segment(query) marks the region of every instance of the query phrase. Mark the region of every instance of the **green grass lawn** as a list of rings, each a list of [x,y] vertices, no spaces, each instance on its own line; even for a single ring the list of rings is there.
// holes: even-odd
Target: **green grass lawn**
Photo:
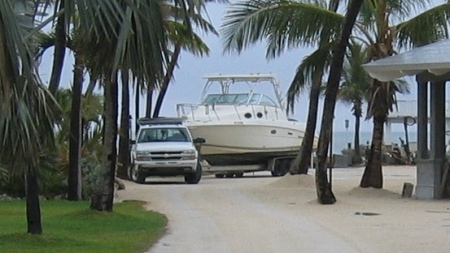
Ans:
[[[49,201],[41,201],[42,222],[44,234],[39,236],[33,236],[26,233],[27,229],[25,211],[25,201],[0,201],[0,252],[6,252],[10,253],[43,252],[47,253],[54,252],[63,253],[80,252],[109,252],[125,253],[130,252],[144,252],[164,234],[167,221],[164,215],[144,210],[142,202],[131,201],[115,204],[113,213],[100,213],[89,210],[89,202]]]

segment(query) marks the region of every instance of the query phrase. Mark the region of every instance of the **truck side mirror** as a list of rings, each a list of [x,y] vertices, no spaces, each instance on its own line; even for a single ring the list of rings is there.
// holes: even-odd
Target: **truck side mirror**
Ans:
[[[195,144],[201,144],[206,142],[207,141],[203,138],[200,137],[196,138],[193,140],[194,145]]]

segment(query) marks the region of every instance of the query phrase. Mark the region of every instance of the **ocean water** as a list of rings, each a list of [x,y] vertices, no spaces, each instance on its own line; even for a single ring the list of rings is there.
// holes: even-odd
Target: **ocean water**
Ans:
[[[347,147],[347,143],[351,143],[351,147],[354,148],[354,132],[352,131],[344,132],[346,131],[334,131],[333,134],[333,138],[332,149],[334,154],[341,154],[341,151]],[[405,142],[405,132],[391,132],[390,136],[385,136],[385,143],[395,143],[401,146],[400,138]],[[371,144],[372,136],[372,132],[360,132],[359,136],[360,138],[360,145],[366,145],[367,143]],[[417,142],[417,136],[416,132],[408,132],[408,138],[410,142]]]

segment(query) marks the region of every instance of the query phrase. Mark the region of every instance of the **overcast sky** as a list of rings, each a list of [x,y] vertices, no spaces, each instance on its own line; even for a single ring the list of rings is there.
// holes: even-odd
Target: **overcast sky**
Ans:
[[[205,83],[202,77],[209,74],[238,74],[261,73],[272,73],[276,75],[280,81],[283,93],[286,92],[293,77],[296,68],[304,57],[313,50],[301,48],[284,53],[281,57],[269,61],[265,59],[265,44],[256,45],[246,50],[240,55],[235,54],[231,55],[222,53],[222,40],[216,36],[212,35],[207,36],[203,34],[204,40],[212,51],[208,57],[199,58],[191,55],[187,52],[182,52],[179,63],[179,68],[175,70],[175,79],[169,88],[162,109],[161,116],[176,116],[176,104],[181,103],[198,103]],[[338,131],[345,131],[345,127],[344,120],[350,119],[350,131],[354,123],[354,118],[351,113],[350,106],[339,103],[336,108],[334,128]],[[226,7],[226,4],[209,4],[207,8],[209,15],[214,26],[219,30]],[[306,122],[307,118],[308,102],[308,94],[302,94],[296,103],[295,108],[295,113],[291,116],[300,121]],[[62,87],[70,87],[72,80],[72,76],[73,56],[69,53],[65,64],[64,71],[61,83]],[[53,51],[49,49],[44,57],[40,69],[41,76],[44,82],[48,82]],[[399,95],[398,99],[416,99],[416,85],[411,77],[406,79],[410,84],[412,93],[408,95]],[[372,131],[372,121],[364,121],[362,124],[362,131]],[[145,101],[142,97],[141,102],[141,116],[143,116],[145,108]],[[321,100],[319,111],[319,121],[322,113],[322,102]],[[131,102],[131,109],[134,117],[134,102]],[[393,130],[397,129],[401,130],[401,126],[396,126]],[[272,90],[266,90],[270,93]],[[316,129],[319,131],[320,127]]]

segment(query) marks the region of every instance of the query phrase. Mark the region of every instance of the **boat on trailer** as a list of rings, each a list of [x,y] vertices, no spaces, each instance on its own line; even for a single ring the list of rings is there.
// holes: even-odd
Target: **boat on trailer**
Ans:
[[[194,138],[200,137],[206,140],[201,149],[202,156],[210,165],[217,166],[240,165],[267,165],[273,159],[279,157],[294,156],[298,153],[305,131],[305,124],[289,118],[287,114],[285,103],[278,81],[274,74],[250,74],[246,75],[213,75],[205,76],[206,82],[199,104],[177,104],[178,117],[182,117]],[[272,97],[259,91],[264,84],[272,86]],[[217,84],[220,92],[210,92]]]

